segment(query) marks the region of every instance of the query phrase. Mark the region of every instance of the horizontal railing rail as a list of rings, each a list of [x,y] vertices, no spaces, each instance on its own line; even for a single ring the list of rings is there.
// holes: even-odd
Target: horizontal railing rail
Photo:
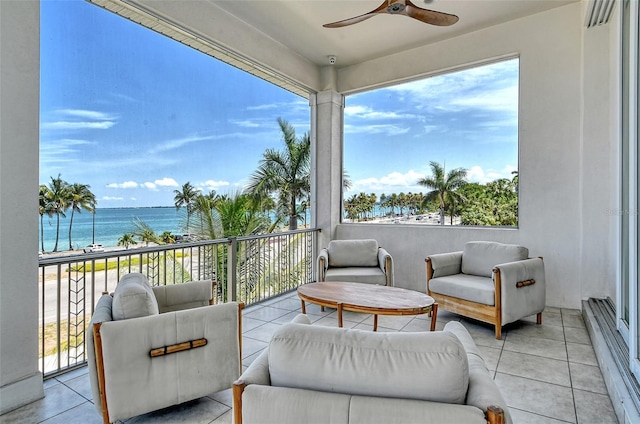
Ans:
[[[167,285],[209,279],[216,281],[216,302],[239,301],[248,306],[285,293],[313,280],[317,229],[305,229],[278,233],[124,249],[110,249],[103,252],[67,255],[47,255],[39,260],[39,343],[40,369],[48,378],[82,365],[86,362],[85,339],[89,335],[88,326],[96,304],[103,292],[113,292],[117,283],[124,274],[135,272],[143,273],[153,285]]]

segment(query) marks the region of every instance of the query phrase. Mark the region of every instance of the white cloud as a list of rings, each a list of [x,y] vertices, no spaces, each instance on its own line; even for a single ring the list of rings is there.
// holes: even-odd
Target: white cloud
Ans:
[[[142,186],[148,189],[155,191],[157,191],[157,185],[151,182],[146,182],[142,184]]]
[[[136,188],[140,185],[136,182],[132,181],[126,181],[122,183],[110,183],[105,187],[112,188],[116,188],[127,189]]]
[[[178,187],[179,185],[174,178],[165,177],[162,179],[156,180],[154,181],[155,185],[163,187]],[[147,183],[146,183],[144,184],[149,184]]]
[[[205,141],[217,138],[213,136],[190,136],[171,140],[169,140],[161,143],[153,149],[151,149],[149,153],[158,153],[163,152],[169,150],[177,149],[185,145],[190,144],[196,142]]]
[[[62,109],[57,111],[57,112],[67,116],[84,118],[93,120],[104,121],[112,121],[116,119],[116,117],[112,115],[102,112],[88,110],[68,109]]]
[[[468,181],[481,184],[485,184],[492,181],[503,178],[509,179],[513,178],[512,171],[516,171],[518,169],[512,165],[507,165],[500,171],[493,170],[489,170],[485,171],[482,167],[478,165],[474,165],[468,169],[467,176]]]
[[[203,191],[209,191],[214,190],[216,191],[224,187],[228,187],[232,184],[231,183],[227,181],[222,181],[208,180],[204,182],[199,185],[201,186]]]
[[[352,125],[344,124],[344,132],[352,134],[385,134],[389,136],[400,135],[408,133],[411,129],[408,127],[403,127],[395,125],[390,124],[368,125]]]
[[[385,194],[404,192],[417,192],[424,191],[424,187],[418,186],[417,181],[425,175],[412,170],[410,170],[405,173],[397,172],[392,172],[384,176],[378,178],[374,177],[367,178],[354,181],[351,188],[348,193],[350,194],[363,192],[368,193],[378,193],[376,194],[387,193]]]
[[[230,120],[231,123],[244,128],[257,128],[261,126],[261,124],[257,122],[249,120]]]
[[[280,105],[277,103],[274,103],[270,104],[266,104],[254,106],[250,106],[245,109],[253,111],[256,110],[268,110],[277,109]]]
[[[474,95],[466,94],[463,96],[452,99],[449,103],[453,107],[457,106],[467,108],[479,108],[496,111],[517,111],[518,103],[518,88],[516,84],[512,86],[506,87],[489,91],[480,91]]]
[[[56,115],[61,115],[64,119],[48,122],[41,122],[41,129],[64,130],[95,129],[108,129],[112,127],[116,124],[117,118],[115,115],[97,111],[74,109],[62,109],[54,111]]]
[[[103,196],[101,199],[101,200],[106,201],[123,201],[124,199],[123,197],[107,196]]]
[[[41,124],[41,128],[44,129],[68,130],[87,129],[108,129],[115,125],[115,122],[108,121],[94,122],[83,122],[61,121],[54,122],[45,122]]]
[[[368,106],[355,105],[353,106],[346,106],[344,109],[345,116],[364,119],[374,119],[378,120],[391,119],[419,119],[420,117],[416,115],[412,114],[404,114],[398,113],[394,111],[377,111]]]

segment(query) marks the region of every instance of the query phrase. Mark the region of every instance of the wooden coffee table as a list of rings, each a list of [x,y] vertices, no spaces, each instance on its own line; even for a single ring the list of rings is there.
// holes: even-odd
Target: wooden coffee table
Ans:
[[[434,299],[426,294],[401,288],[362,283],[344,282],[319,282],[301,285],[297,291],[302,303],[302,313],[306,313],[305,301],[323,306],[336,308],[338,312],[338,326],[343,327],[342,311],[348,311],[374,314],[374,319],[373,331],[377,331],[378,315],[417,315],[431,312],[431,323],[430,330],[434,332],[436,323],[438,306]]]

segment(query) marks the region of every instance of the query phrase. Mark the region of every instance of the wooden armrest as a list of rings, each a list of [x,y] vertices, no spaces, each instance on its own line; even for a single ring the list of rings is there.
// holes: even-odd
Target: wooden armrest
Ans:
[[[505,422],[504,410],[500,407],[495,405],[490,405],[487,409],[486,413],[486,417],[489,424],[504,424]]]
[[[201,338],[199,339],[192,340],[185,342],[179,343],[151,349],[149,353],[150,357],[157,357],[179,352],[196,348],[204,346],[208,343],[206,338]]]
[[[242,424],[242,394],[247,384],[242,380],[237,380],[232,383],[233,403],[233,410],[234,424]]]

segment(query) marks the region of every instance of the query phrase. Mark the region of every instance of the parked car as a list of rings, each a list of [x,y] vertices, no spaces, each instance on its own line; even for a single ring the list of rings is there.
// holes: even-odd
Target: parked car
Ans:
[[[83,249],[84,253],[104,252],[104,248],[102,244],[91,244],[89,245],[88,245]]]

